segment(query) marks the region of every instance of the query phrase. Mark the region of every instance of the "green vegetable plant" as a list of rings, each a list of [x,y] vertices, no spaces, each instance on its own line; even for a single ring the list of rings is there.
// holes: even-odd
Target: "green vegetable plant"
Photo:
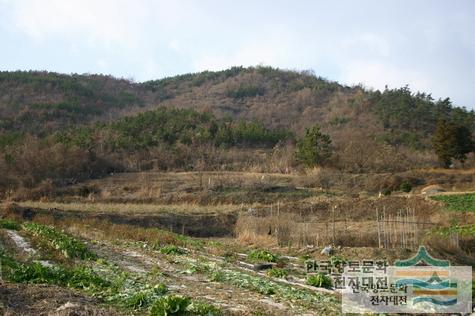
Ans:
[[[332,282],[331,278],[326,275],[322,273],[320,273],[313,275],[309,275],[307,278],[307,284],[312,286],[326,288],[328,289],[332,287]]]

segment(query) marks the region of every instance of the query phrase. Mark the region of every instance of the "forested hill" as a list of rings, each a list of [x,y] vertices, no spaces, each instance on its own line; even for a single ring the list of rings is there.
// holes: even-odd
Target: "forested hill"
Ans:
[[[0,128],[4,131],[24,131],[39,134],[77,124],[84,124],[99,118],[112,117],[121,110],[144,105],[147,99],[145,91],[141,85],[132,83],[126,80],[100,75],[68,75],[44,72],[0,72]]]
[[[393,172],[437,166],[437,158],[447,166],[454,160],[465,162],[467,152],[473,151],[470,135],[475,129],[475,112],[452,106],[449,99],[433,100],[429,94],[411,92],[407,87],[382,91],[371,91],[358,86],[350,87],[326,80],[308,72],[285,71],[268,67],[234,68],[222,71],[190,74],[141,83],[99,75],[67,75],[43,72],[0,72],[0,197],[10,192],[36,192],[41,196],[68,183],[99,177],[118,171],[172,170],[247,170],[269,172],[286,172],[303,166],[295,153],[307,127],[325,139],[327,152],[325,166],[352,173]],[[473,156],[468,157],[467,165],[474,165]],[[438,139],[437,146],[433,146],[432,139]],[[316,143],[309,139],[308,144]]]
[[[413,93],[406,87],[383,91],[369,91],[359,87],[350,87],[326,80],[308,72],[285,71],[268,67],[235,67],[224,71],[189,74],[141,83],[99,75],[68,75],[44,72],[0,72],[0,129],[3,141],[10,141],[20,134],[29,133],[44,136],[54,131],[74,126],[85,125],[98,121],[113,121],[121,117],[133,115],[163,106],[178,108],[189,108],[203,112],[211,112],[219,118],[229,117],[262,122],[267,128],[287,128],[300,136],[305,128],[317,123],[332,136],[336,145],[344,142],[351,135],[366,137],[393,145],[404,145],[414,148],[427,148],[430,144],[429,136],[433,133],[438,119],[451,117],[475,130],[475,114],[464,109],[453,107],[449,99],[433,100],[429,94]]]

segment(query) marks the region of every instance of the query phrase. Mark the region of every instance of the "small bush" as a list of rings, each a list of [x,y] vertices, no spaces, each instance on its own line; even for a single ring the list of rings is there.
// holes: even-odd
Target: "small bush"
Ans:
[[[248,255],[248,259],[251,261],[256,262],[264,262],[262,261],[269,262],[275,262],[278,260],[278,256],[267,251],[263,250],[253,250],[255,251],[251,251]]]
[[[242,85],[234,89],[227,89],[226,94],[226,96],[231,98],[238,99],[243,98],[260,96],[264,94],[265,92],[263,88],[255,85],[248,84],[246,85]]]
[[[412,189],[412,185],[409,181],[405,180],[401,183],[400,188],[400,190],[404,192],[409,193]]]
[[[332,287],[332,282],[331,278],[326,275],[322,273],[318,273],[318,274],[308,276],[307,280],[307,284],[313,286],[317,287],[330,288]]]

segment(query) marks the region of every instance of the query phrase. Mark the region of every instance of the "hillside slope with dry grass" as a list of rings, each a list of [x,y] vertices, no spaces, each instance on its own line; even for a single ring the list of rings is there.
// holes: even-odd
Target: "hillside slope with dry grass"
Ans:
[[[438,162],[430,144],[438,118],[448,118],[475,130],[475,112],[453,106],[449,99],[433,100],[430,94],[411,92],[407,87],[382,91],[372,91],[359,86],[350,87],[326,80],[308,71],[298,72],[258,66],[246,68],[236,67],[224,71],[189,74],[140,83],[99,75],[67,75],[43,72],[0,72],[0,148],[4,153],[0,158],[0,170],[6,176],[0,180],[0,187],[4,190],[31,189],[41,185],[39,196],[49,192],[51,187],[61,186],[122,171],[131,172],[157,170],[211,170],[273,172],[287,173],[301,170],[302,166],[295,158],[295,140],[302,136],[306,128],[318,124],[332,139],[333,155],[326,166],[338,171],[356,174],[401,172],[437,166]],[[474,159],[472,154],[466,162],[465,167],[473,167]]]
[[[92,121],[103,121],[162,106],[211,111],[219,117],[229,117],[263,122],[267,127],[285,127],[299,134],[317,122],[328,132],[335,133],[339,130],[352,130],[360,128],[369,135],[395,129],[399,132],[414,132],[420,136],[434,128],[436,113],[455,116],[474,127],[474,117],[473,112],[451,106],[450,99],[434,101],[428,93],[413,93],[407,88],[396,89],[380,92],[367,90],[359,86],[349,87],[319,77],[308,71],[297,72],[264,67],[235,67],[224,71],[189,74],[141,83],[100,75],[67,75],[44,72],[0,72],[0,111],[2,119],[0,127],[3,131],[16,129],[37,132],[63,128],[69,124],[86,124]],[[404,142],[415,142],[410,134]]]

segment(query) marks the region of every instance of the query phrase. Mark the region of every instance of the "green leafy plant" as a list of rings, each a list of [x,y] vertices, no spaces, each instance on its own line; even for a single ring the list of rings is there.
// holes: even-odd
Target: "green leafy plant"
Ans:
[[[432,199],[443,202],[446,206],[448,210],[452,211],[467,212],[475,212],[475,193],[467,193],[469,194],[447,195],[439,195],[432,197]]]
[[[128,307],[135,309],[139,309],[147,306],[150,302],[150,297],[148,293],[144,291],[140,292],[138,292],[132,295],[131,297],[127,298],[125,305]]]
[[[279,268],[272,268],[267,271],[267,275],[272,277],[279,278],[285,278],[288,274],[289,273],[288,270]]]
[[[192,302],[190,306],[189,304],[188,310],[189,314],[193,315],[214,316],[218,316],[223,315],[223,312],[217,307],[211,304],[203,302]]]
[[[278,256],[265,250],[252,250],[248,255],[248,260],[255,262],[275,262],[278,260]]]
[[[182,271],[182,273],[187,274],[201,273],[205,273],[209,271],[210,268],[209,267],[205,265],[201,265],[193,263],[189,263],[186,265],[186,269]]]
[[[330,259],[331,265],[336,267],[340,267],[347,263],[347,260],[343,258],[340,256],[332,256]]]
[[[428,234],[437,235],[445,237],[447,237],[453,234],[458,234],[462,236],[473,237],[475,236],[475,225],[454,225],[454,226],[438,228],[432,230],[428,232]]]
[[[22,226],[18,223],[14,221],[6,219],[1,219],[0,222],[0,228],[12,230],[19,230],[21,227]]]
[[[167,245],[159,248],[160,253],[170,255],[181,255],[186,254],[186,252],[185,250],[174,245]]]
[[[225,281],[225,274],[223,272],[219,271],[213,271],[210,276],[210,281],[215,282],[221,282]]]
[[[22,226],[24,230],[30,233],[35,236],[45,239],[52,247],[60,251],[64,256],[68,258],[91,259],[96,259],[97,257],[94,253],[89,250],[85,244],[73,237],[63,232],[59,231],[52,227],[31,222],[29,223],[24,223]]]
[[[309,275],[307,278],[307,284],[313,286],[317,287],[330,288],[332,287],[332,282],[331,278],[326,275],[322,273],[320,273],[313,275]]]
[[[290,285],[274,281],[270,279],[243,272],[217,266],[215,262],[208,262],[204,259],[194,263],[200,265],[206,265],[208,268],[203,269],[208,271],[206,273],[211,281],[227,283],[237,287],[246,289],[266,295],[274,295],[278,298],[294,302],[298,302],[306,306],[310,306],[316,310],[323,313],[330,311],[334,314],[340,310],[340,304],[334,296],[307,289],[297,288]],[[179,261],[186,262],[189,258],[180,256]]]
[[[52,284],[69,287],[70,288],[89,290],[94,289],[103,289],[109,286],[111,283],[97,275],[91,268],[85,267],[79,267],[71,268],[60,266],[49,267],[38,263],[19,263],[4,254],[0,254],[0,259],[2,266],[3,277],[12,282],[23,283]]]
[[[153,289],[156,294],[163,295],[167,293],[168,292],[168,288],[165,284],[161,283],[159,283],[153,287]]]
[[[191,303],[191,299],[187,297],[179,295],[172,295],[168,296],[165,296],[159,299],[153,304],[150,312],[152,316],[157,316],[178,315],[186,315],[188,307]]]
[[[228,262],[235,262],[237,259],[237,255],[236,253],[231,251],[228,251],[223,254],[223,256],[225,261]]]

